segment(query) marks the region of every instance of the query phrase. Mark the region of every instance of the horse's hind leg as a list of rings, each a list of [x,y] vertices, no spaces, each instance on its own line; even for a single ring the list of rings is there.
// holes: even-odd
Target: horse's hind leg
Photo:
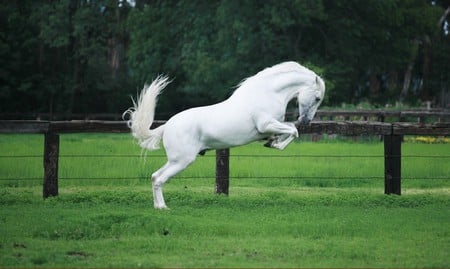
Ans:
[[[193,162],[194,159],[190,160],[191,159],[185,159],[187,160],[169,161],[161,168],[152,174],[152,185],[153,191],[154,207],[158,209],[162,209],[167,208],[163,197],[162,188],[165,182],[167,182],[170,178],[174,176],[186,168],[189,164]]]

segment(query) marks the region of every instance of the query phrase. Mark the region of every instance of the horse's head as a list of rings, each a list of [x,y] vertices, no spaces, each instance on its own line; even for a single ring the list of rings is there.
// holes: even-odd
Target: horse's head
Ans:
[[[325,83],[320,77],[316,76],[313,85],[307,87],[300,90],[298,95],[299,115],[298,119],[297,124],[301,124],[308,125],[313,118],[319,106],[324,99],[325,89]]]

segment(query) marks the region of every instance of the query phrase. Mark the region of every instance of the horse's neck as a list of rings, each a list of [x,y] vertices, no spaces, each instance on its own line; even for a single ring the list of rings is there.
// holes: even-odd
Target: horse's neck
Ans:
[[[286,87],[280,91],[282,94],[287,103],[291,100],[297,96],[298,96],[299,92],[299,85],[291,85]]]
[[[280,96],[285,102],[287,104],[291,100],[297,96],[298,96],[302,84],[304,84],[304,80],[300,80],[298,76],[298,74],[292,73],[286,73],[288,74],[283,74],[278,77],[275,81],[271,90],[273,92]]]
[[[306,76],[299,76],[299,72],[286,72],[260,78],[256,77],[250,78],[239,87],[231,97],[240,99],[257,98],[265,96],[267,98],[282,100],[287,105],[288,102],[297,96],[302,87],[308,79]]]

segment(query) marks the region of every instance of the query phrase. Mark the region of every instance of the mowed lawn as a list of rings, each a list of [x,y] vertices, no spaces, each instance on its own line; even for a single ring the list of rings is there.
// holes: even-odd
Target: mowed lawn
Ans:
[[[215,152],[209,152],[176,178],[165,185],[164,193],[170,210],[159,211],[152,209],[151,173],[165,162],[164,151],[142,153],[129,135],[117,134],[61,135],[59,197],[42,200],[42,163],[43,137],[39,135],[0,135],[1,156],[0,161],[0,267],[257,267],[450,267],[450,187],[449,144],[403,143],[402,176],[402,196],[384,195],[383,143],[373,140],[366,142],[336,141],[327,140],[315,143],[302,141],[293,143],[283,152],[264,148],[260,142],[231,150],[230,169],[230,196],[214,195]]]

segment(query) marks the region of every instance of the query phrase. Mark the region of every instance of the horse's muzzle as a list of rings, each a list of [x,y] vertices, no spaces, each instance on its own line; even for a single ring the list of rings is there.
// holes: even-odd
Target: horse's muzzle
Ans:
[[[295,125],[299,126],[304,125],[309,125],[311,121],[311,120],[306,117],[301,118],[299,117],[295,124]]]

